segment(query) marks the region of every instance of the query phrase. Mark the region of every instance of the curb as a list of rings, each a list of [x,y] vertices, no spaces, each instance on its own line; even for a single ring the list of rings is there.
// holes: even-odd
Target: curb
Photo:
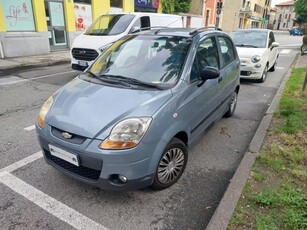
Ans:
[[[291,74],[292,69],[293,65],[297,62],[298,58],[298,54],[297,54],[288,71],[279,84],[279,87],[270,105],[260,123],[253,138],[238,167],[225,192],[219,204],[209,222],[205,230],[226,230],[241,195],[246,182],[250,174],[251,170],[256,158],[257,154],[261,147],[272,119],[274,113],[278,108],[280,99],[286,83]]]
[[[51,61],[45,62],[41,62],[23,63],[19,63],[15,65],[9,66],[0,66],[0,70],[3,71],[10,71],[14,69],[21,69],[33,67],[37,67],[52,66],[62,64],[66,64],[70,63],[70,59],[68,59],[66,60]]]

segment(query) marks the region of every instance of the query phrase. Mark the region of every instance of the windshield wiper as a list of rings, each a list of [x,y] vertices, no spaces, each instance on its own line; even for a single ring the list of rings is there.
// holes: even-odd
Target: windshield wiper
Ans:
[[[247,47],[258,48],[258,47],[253,45],[247,44],[236,44],[236,46],[241,47]]]
[[[122,76],[118,75],[103,75],[105,78],[110,79],[118,79],[120,81],[135,85],[152,88],[156,88],[157,89],[162,90],[163,88],[159,86],[158,85],[153,83],[145,82],[132,78]]]
[[[120,81],[117,79],[112,79],[98,76],[94,73],[89,70],[83,73],[88,74],[94,78],[100,80],[100,81],[112,84],[118,84],[122,85],[126,87],[131,87],[131,84],[121,81]]]

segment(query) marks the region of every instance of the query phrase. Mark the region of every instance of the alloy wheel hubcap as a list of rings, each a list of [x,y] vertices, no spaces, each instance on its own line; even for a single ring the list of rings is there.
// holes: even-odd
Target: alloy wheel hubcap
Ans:
[[[174,181],[179,176],[182,171],[184,164],[184,154],[182,150],[178,148],[172,148],[166,152],[160,161],[158,168],[157,177],[161,184],[168,184]]]

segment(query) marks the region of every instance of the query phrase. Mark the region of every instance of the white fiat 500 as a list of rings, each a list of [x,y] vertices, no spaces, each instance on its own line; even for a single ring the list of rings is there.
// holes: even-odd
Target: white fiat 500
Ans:
[[[231,36],[237,49],[238,53],[241,63],[241,67],[240,78],[257,80],[259,82],[263,82],[266,80],[268,71],[274,71],[277,64],[278,55],[278,49],[279,43],[275,42],[275,38],[273,32],[267,29],[240,29],[231,33]]]

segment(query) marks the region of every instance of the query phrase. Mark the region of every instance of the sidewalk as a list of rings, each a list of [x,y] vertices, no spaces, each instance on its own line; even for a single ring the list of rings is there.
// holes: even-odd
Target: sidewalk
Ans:
[[[66,51],[61,51],[49,52],[51,53],[45,55],[29,56],[22,57],[10,58],[0,59],[0,70],[4,70],[14,68],[29,66],[44,66],[68,63],[70,62],[70,57],[69,50],[64,50]]]

